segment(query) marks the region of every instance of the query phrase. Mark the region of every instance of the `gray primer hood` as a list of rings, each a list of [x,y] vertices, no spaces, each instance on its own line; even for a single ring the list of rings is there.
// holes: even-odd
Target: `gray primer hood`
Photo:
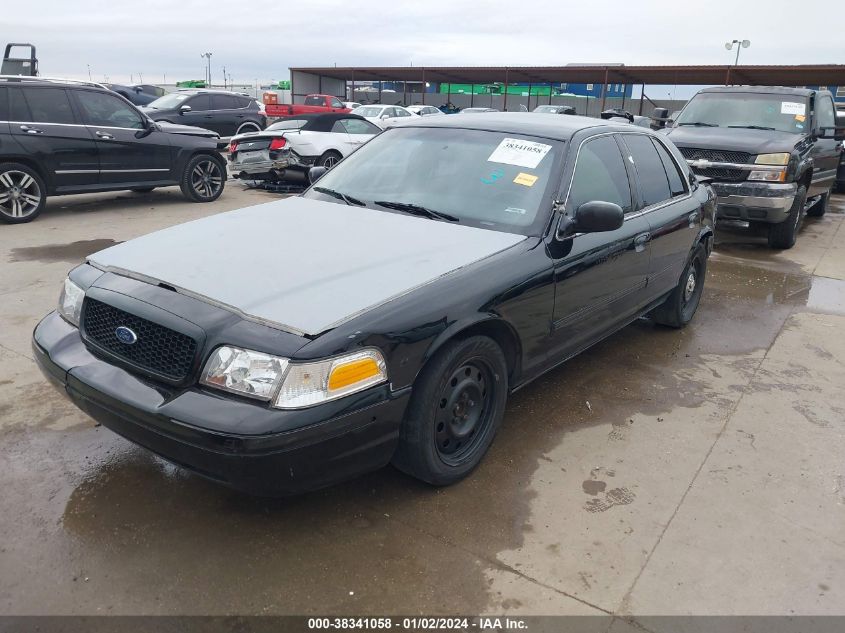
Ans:
[[[87,260],[102,269],[156,283],[163,282],[179,290],[229,308],[249,317],[296,333],[312,335],[328,330],[348,319],[462,267],[522,242],[525,236],[446,223],[423,218],[301,198],[288,198],[171,227],[92,254]]]

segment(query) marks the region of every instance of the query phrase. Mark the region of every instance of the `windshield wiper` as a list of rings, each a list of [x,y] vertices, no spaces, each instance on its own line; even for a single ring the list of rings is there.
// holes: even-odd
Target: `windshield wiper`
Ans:
[[[728,128],[735,128],[752,129],[757,130],[774,131],[775,129],[774,127],[770,127],[755,125],[729,125]]]
[[[697,122],[681,122],[676,125],[681,126],[693,126],[714,127],[719,127],[717,124],[705,122],[701,122],[695,121]]]
[[[323,187],[316,186],[313,190],[334,197],[343,201],[348,205],[353,206],[366,206],[365,203],[353,197],[337,191]]]
[[[387,208],[405,212],[422,217],[445,220],[452,222],[458,222],[459,218],[449,214],[433,210],[416,204],[390,201],[374,201],[374,204]]]

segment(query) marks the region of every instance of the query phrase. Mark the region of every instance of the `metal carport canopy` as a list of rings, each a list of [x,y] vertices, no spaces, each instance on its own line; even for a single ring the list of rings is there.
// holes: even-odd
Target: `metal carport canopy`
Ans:
[[[690,85],[726,84],[773,85],[795,86],[818,85],[845,86],[845,65],[829,64],[825,65],[749,65],[733,66],[723,65],[677,66],[576,65],[566,66],[473,66],[435,67],[417,66],[395,67],[310,67],[290,68],[291,73],[300,72],[349,81],[417,81],[480,84],[499,82],[554,83],[604,83]]]

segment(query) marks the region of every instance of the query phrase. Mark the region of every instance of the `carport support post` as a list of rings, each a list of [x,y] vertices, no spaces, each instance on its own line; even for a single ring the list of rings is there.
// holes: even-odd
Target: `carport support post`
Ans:
[[[475,84],[471,84],[471,94],[470,107],[473,107],[474,95],[474,88]]]
[[[528,89],[527,110],[530,111],[530,103],[531,95],[532,83],[530,82],[529,81],[528,88]]]
[[[421,88],[422,92],[422,104],[425,105],[426,103],[426,84],[425,73],[425,69],[423,66],[422,71],[422,84]]]
[[[506,66],[505,73],[505,77],[504,94],[503,105],[502,110],[507,112],[507,101],[509,81],[508,80],[509,69]]]
[[[602,113],[605,110],[606,100],[607,87],[609,79],[609,72],[607,67],[605,67],[604,82],[602,86],[602,96],[601,109]]]
[[[641,84],[641,95],[639,103],[639,115],[642,115],[643,108],[644,92],[644,84],[645,83]]]
[[[378,102],[381,103],[382,101],[382,82],[383,81],[379,80],[378,98]]]
[[[355,100],[355,80],[354,69],[352,69],[351,72],[351,93],[349,99],[350,101],[354,102]]]

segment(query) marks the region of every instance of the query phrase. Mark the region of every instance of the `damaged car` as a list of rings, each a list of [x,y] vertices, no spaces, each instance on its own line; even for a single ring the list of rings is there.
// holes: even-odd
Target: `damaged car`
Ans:
[[[44,374],[81,409],[106,427],[170,461],[213,480],[251,493],[281,495],[318,488],[390,464],[432,485],[456,484],[480,464],[504,418],[509,394],[645,314],[658,324],[681,328],[693,319],[701,298],[713,236],[715,197],[710,187],[696,180],[673,143],[649,130],[582,117],[505,112],[479,117],[415,117],[413,124],[386,130],[332,169],[313,168],[319,179],[302,195],[184,223],[93,253],[65,279],[56,310],[40,321],[33,334],[33,352]]]

